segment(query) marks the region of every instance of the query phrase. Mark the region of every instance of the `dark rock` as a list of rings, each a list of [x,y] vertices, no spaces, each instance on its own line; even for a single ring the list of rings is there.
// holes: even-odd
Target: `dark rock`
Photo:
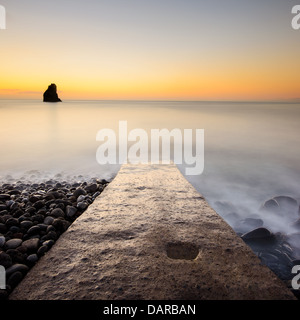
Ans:
[[[4,211],[0,211],[0,216],[8,215],[10,213],[6,210],[2,210]]]
[[[262,208],[268,211],[275,211],[275,212],[279,211],[279,205],[277,201],[273,199],[271,199],[269,200],[264,203]]]
[[[26,210],[26,212],[30,214],[30,215],[34,215],[36,213],[36,209],[33,207],[28,207]]]
[[[297,201],[293,198],[288,196],[279,196],[272,198],[278,203],[280,207],[289,207],[293,209],[298,209],[298,205]]]
[[[24,214],[23,210],[19,209],[18,209],[13,212],[13,216],[14,218],[18,218]]]
[[[79,202],[77,205],[77,208],[82,211],[86,210],[88,207],[88,203],[84,201],[81,201],[83,202]]]
[[[46,246],[50,249],[53,245],[55,243],[54,240],[48,240],[44,242],[43,245],[44,246]]]
[[[29,269],[28,266],[27,266],[23,264],[15,264],[13,265],[7,269],[6,270],[6,276],[9,277],[14,273],[19,271],[20,272],[24,275],[28,272]]]
[[[73,193],[73,194],[76,199],[81,195],[86,195],[86,191],[85,190],[81,188],[77,188]]]
[[[46,102],[61,102],[61,98],[60,100],[57,93],[57,87],[53,82],[44,93],[43,97],[43,101]]]
[[[38,248],[39,244],[39,239],[37,238],[32,238],[34,239],[29,239],[23,242],[22,246],[25,247],[28,252],[36,252]]]
[[[19,271],[17,271],[15,272],[8,278],[7,283],[7,284],[12,287],[10,288],[15,288],[23,278],[23,274]]]
[[[95,183],[88,185],[85,187],[86,192],[91,193],[95,193],[98,189],[98,185]]]
[[[46,230],[47,233],[51,232],[49,231],[54,231],[55,233],[56,229],[53,225],[49,225]]]
[[[62,233],[66,231],[70,225],[70,223],[68,221],[60,219],[55,219],[52,225],[54,228]]]
[[[37,254],[32,254],[28,256],[26,260],[31,264],[35,264],[38,260],[38,258]]]
[[[63,218],[65,214],[64,213],[62,209],[58,208],[54,209],[53,209],[50,214],[51,216],[56,217],[56,218],[61,217]]]
[[[77,199],[77,201],[78,203],[83,201],[87,198],[86,197],[85,195],[80,195]]]
[[[20,228],[16,226],[11,226],[13,227],[10,227],[9,231],[11,231],[13,233],[18,233],[20,230]]]
[[[5,243],[5,237],[4,236],[0,236],[0,247],[1,249],[4,245]]]
[[[44,245],[42,246],[38,249],[37,254],[39,257],[43,256],[48,250],[49,249],[47,245]]]
[[[21,193],[21,191],[16,189],[12,190],[7,193],[10,195],[20,195]]]
[[[300,265],[300,261],[298,258],[297,260],[293,260],[292,262],[292,266]]]
[[[77,212],[77,209],[75,207],[71,206],[67,206],[66,209],[66,215],[69,219],[70,218],[74,217]]]
[[[45,205],[45,201],[44,200],[40,200],[36,202],[35,202],[33,206],[38,210],[44,207]]]
[[[273,236],[273,235],[268,229],[264,228],[261,227],[244,234],[243,236],[242,234],[242,238],[243,240],[256,239],[265,239],[272,238]]]
[[[44,220],[44,224],[49,225],[51,225],[53,223],[54,219],[53,217],[49,216],[47,216]]]
[[[10,239],[12,240],[8,240],[5,244],[6,249],[15,249],[21,245],[22,244],[22,240],[20,239]]]
[[[58,237],[56,233],[57,232],[51,231],[49,232],[48,232],[46,236],[45,236],[47,240],[57,240]]]
[[[38,222],[39,223],[43,223],[44,219],[44,216],[40,214],[35,214],[32,218],[32,220]]]
[[[31,221],[25,220],[26,221],[22,221],[20,224],[21,228],[23,228],[27,230],[29,229],[33,226],[33,222]]]
[[[0,194],[0,201],[3,201],[10,200],[11,196],[8,194]]]
[[[11,218],[7,220],[5,224],[6,224],[7,228],[9,228],[13,226],[19,226],[19,224],[18,219],[14,218]]]
[[[26,259],[25,255],[18,250],[14,249],[10,249],[5,252],[11,257],[11,258],[14,264],[15,263],[24,263],[25,261],[25,257]]]
[[[29,196],[29,201],[33,204],[40,200],[40,197],[34,195],[30,197]]]
[[[8,269],[7,268],[11,267],[12,263],[12,259],[11,258],[7,253],[3,252],[0,251],[0,266],[1,264],[4,268]]]
[[[262,208],[265,211],[285,217],[289,218],[290,219],[296,219],[298,215],[298,204],[296,200],[290,197],[286,196],[277,196],[265,202]]]
[[[37,226],[32,226],[27,232],[27,233],[29,236],[39,234],[40,230],[41,231],[39,227]]]
[[[101,193],[102,192],[98,191],[97,192],[93,194],[92,198],[94,199],[98,197]]]
[[[0,223],[0,233],[4,234],[5,232],[6,234],[7,229],[6,225],[2,223]]]

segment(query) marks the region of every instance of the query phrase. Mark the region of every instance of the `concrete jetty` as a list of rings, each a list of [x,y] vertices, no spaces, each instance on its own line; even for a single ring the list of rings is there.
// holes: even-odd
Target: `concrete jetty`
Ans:
[[[265,266],[261,265],[260,261],[247,245],[242,241],[225,221],[210,207],[206,201],[181,174],[175,165],[124,165],[116,177],[84,214],[79,217],[59,239],[52,248],[31,270],[10,296],[11,300],[163,300],[187,299],[191,300],[240,299],[294,299],[294,296],[281,280]]]

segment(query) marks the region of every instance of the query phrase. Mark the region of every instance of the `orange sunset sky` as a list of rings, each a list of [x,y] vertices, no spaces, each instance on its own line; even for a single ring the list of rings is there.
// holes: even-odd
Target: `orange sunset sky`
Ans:
[[[0,0],[0,4],[6,8],[7,30],[0,30],[0,99],[41,99],[42,94],[50,83],[56,82],[61,99],[138,99],[171,100],[275,100],[300,98],[299,58],[300,54],[300,30],[294,30],[291,26],[292,15],[291,10],[298,1],[274,0],[247,1],[227,0],[208,1],[200,0],[127,0],[94,1],[62,0],[45,1],[29,0]]]

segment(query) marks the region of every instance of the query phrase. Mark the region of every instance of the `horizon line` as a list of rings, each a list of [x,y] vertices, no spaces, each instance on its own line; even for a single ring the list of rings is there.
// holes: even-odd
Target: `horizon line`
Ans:
[[[211,101],[210,99],[204,100],[184,100],[178,99],[180,100],[172,99],[62,99],[62,102],[73,101],[101,101],[106,102],[110,101],[119,102],[129,101],[134,102],[208,102],[215,103],[213,102],[234,103],[285,103],[289,103],[293,104],[300,103],[300,98],[294,98],[290,99],[284,99],[280,100],[280,99],[273,100],[267,99],[269,100],[237,100],[233,99],[225,100],[220,99],[216,100],[212,99]],[[17,100],[38,101],[43,102],[43,100],[41,99],[27,98],[1,98],[0,96],[0,101],[3,100]]]

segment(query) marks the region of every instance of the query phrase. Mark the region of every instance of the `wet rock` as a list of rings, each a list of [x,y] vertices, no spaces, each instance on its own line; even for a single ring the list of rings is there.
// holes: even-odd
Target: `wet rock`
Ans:
[[[21,245],[22,244],[22,240],[20,239],[10,239],[12,240],[8,240],[5,245],[6,249],[15,249]]]
[[[298,204],[296,200],[290,197],[286,196],[277,196],[265,202],[263,206],[262,205],[262,210],[290,219],[296,219],[298,215]]]
[[[268,200],[263,204],[262,209],[264,209],[268,211],[273,211],[278,212],[279,210],[279,205],[277,201],[273,199],[269,199],[271,200]]]
[[[243,240],[262,239],[268,239],[273,237],[273,235],[268,229],[264,228],[261,227],[251,231],[241,236]]]
[[[297,201],[293,198],[288,196],[278,196],[273,198],[279,205],[280,207],[289,209],[296,210],[298,209],[298,205]]]

